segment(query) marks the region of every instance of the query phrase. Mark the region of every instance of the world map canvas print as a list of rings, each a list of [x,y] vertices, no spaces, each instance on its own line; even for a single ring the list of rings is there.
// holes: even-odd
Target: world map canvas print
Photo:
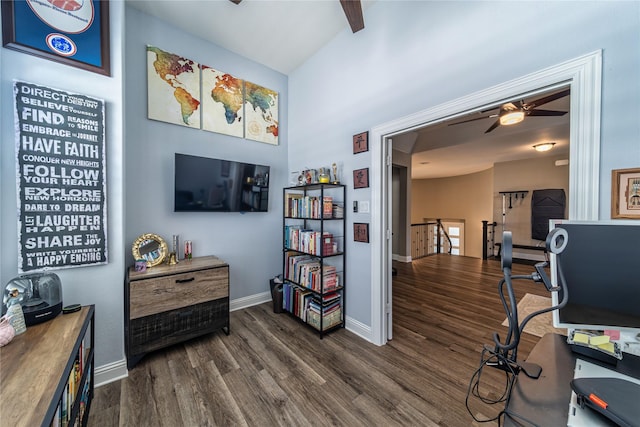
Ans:
[[[152,119],[200,129],[200,75],[199,64],[194,61],[152,46],[147,46],[148,98],[148,117]]]
[[[278,145],[278,92],[263,87],[256,84],[245,81],[245,138],[266,143]]]
[[[237,78],[227,73],[222,72],[208,66],[202,65],[202,88],[203,92],[202,103],[203,118],[202,129],[238,137],[244,137],[244,125],[243,80]]]

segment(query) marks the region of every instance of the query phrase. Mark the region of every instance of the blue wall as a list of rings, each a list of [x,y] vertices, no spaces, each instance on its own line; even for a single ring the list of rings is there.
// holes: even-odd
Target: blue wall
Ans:
[[[603,63],[600,195],[600,216],[604,219],[610,216],[610,169],[639,167],[640,160],[640,78],[640,2],[482,2],[378,1],[365,11],[365,29],[355,34],[345,30],[289,76],[290,98],[290,136],[289,169],[296,170],[313,155],[320,164],[338,160],[343,162],[347,184],[352,185],[351,170],[371,166],[371,153],[352,155],[351,135],[404,116],[436,106],[598,50],[603,49]],[[348,240],[347,314],[366,328],[371,325],[371,272],[381,260],[372,259],[370,246]],[[348,200],[371,200],[370,190],[349,191]],[[350,214],[349,222],[370,222],[370,214]]]
[[[288,97],[287,76],[197,38],[174,29],[168,23],[160,21],[133,8],[126,7],[126,23],[125,135],[125,169],[127,185],[125,191],[125,242],[132,242],[142,233],[155,233],[161,235],[171,245],[172,235],[178,234],[182,240],[192,240],[194,256],[216,255],[230,263],[230,292],[232,300],[268,291],[268,280],[280,272],[282,268],[281,234],[282,220],[282,189],[287,179],[288,119]],[[147,68],[146,45],[151,45],[279,92],[279,145],[277,146],[147,119]],[[174,156],[176,152],[206,157],[212,157],[267,165],[271,166],[269,205],[268,213],[173,213]],[[129,265],[134,260],[128,247],[126,255]]]
[[[109,265],[55,270],[63,284],[63,301],[65,305],[75,303],[96,305],[96,368],[123,360],[124,355],[123,336],[123,282],[125,263],[123,248],[128,243],[123,240],[124,228],[123,202],[124,186],[124,171],[122,162],[124,149],[123,124],[123,60],[124,2],[110,2],[111,78],[6,49],[0,49],[0,123],[1,127],[0,160],[1,191],[0,206],[0,287],[3,291],[9,280],[18,275],[16,179],[16,167],[13,89],[13,80],[20,80],[105,100],[106,123],[107,203],[108,214],[107,233]]]

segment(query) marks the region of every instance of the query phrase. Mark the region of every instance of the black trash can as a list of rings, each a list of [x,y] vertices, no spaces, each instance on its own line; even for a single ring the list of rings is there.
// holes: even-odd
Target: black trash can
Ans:
[[[275,279],[271,279],[270,282],[271,296],[272,294],[273,309],[274,313],[283,313],[283,284],[278,282],[277,283]]]

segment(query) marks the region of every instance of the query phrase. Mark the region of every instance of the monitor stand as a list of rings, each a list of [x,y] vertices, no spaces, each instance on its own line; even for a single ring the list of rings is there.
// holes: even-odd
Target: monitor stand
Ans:
[[[588,347],[580,345],[573,344],[569,344],[572,352],[589,357],[589,358],[603,362],[614,367],[617,365],[618,359],[611,355],[595,349]]]

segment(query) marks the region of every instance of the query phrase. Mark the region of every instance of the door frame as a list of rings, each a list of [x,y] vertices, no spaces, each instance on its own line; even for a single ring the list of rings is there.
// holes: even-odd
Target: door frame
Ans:
[[[389,145],[392,137],[405,132],[482,110],[489,105],[496,105],[525,93],[540,93],[556,88],[569,86],[571,90],[570,101],[570,143],[569,186],[569,219],[580,220],[597,220],[599,203],[601,92],[602,78],[602,50],[593,52],[539,71],[434,107],[372,127],[370,134],[370,149],[372,158],[371,177],[371,220],[370,239],[372,251],[371,341],[378,345],[385,345],[390,335],[389,327],[391,321],[386,314],[391,301],[391,208],[390,182],[392,175]]]

